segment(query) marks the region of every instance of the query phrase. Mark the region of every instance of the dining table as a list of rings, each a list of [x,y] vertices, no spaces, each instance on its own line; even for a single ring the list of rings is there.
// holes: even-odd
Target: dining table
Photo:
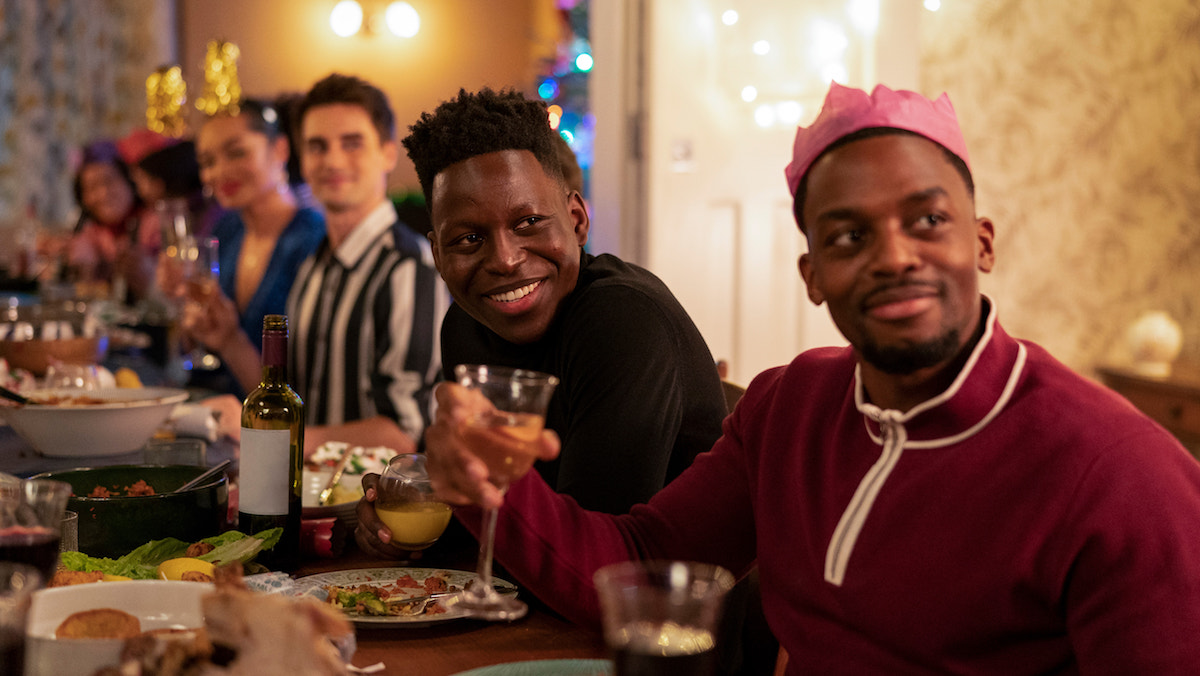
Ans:
[[[496,622],[464,618],[418,626],[395,625],[384,628],[356,627],[356,649],[351,664],[363,670],[381,664],[383,670],[370,672],[395,676],[450,676],[474,669],[507,663],[546,660],[602,660],[608,658],[600,630],[575,624],[563,618],[527,592],[521,590],[518,595],[530,606],[527,615],[519,620]],[[292,572],[295,578],[335,571],[387,567],[414,567],[474,571],[476,555],[475,543],[468,537],[452,536],[434,544],[415,561],[400,561],[376,557],[362,551],[350,539],[341,555],[335,558],[308,558]]]
[[[516,662],[567,660],[572,664],[592,664],[609,658],[599,629],[577,625],[559,615],[518,584],[518,596],[530,606],[526,616],[515,621],[493,622],[464,617],[421,624],[356,625],[356,648],[351,663],[366,673],[399,676],[450,676],[475,669]],[[373,556],[357,548],[352,533],[342,531],[343,540],[335,555],[310,553],[288,572],[295,579],[324,573],[394,567],[400,575],[404,568],[420,567],[461,572],[475,571],[479,546],[460,524],[453,522],[444,537],[412,560],[404,561]],[[24,477],[38,473],[87,465],[136,464],[142,462],[142,450],[100,458],[53,458],[39,454],[7,425],[0,424],[0,471]],[[226,459],[237,459],[236,443],[225,439],[208,444],[207,464],[212,467]],[[498,568],[496,577],[517,583]],[[597,673],[608,673],[605,665]],[[535,673],[555,673],[541,670]]]

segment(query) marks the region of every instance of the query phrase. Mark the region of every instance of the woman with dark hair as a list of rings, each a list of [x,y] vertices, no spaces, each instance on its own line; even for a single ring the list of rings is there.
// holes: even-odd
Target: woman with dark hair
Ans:
[[[150,227],[142,228],[146,213],[130,175],[129,168],[114,142],[105,140],[91,143],[84,148],[79,169],[74,179],[74,193],[82,214],[67,249],[67,266],[82,295],[121,295],[121,300],[135,300],[143,296],[149,285],[150,276],[143,260],[148,256],[153,262],[153,242],[145,242]]]
[[[202,182],[226,211],[211,231],[219,242],[221,302],[232,302],[237,308],[242,330],[256,344],[260,343],[263,317],[267,314],[284,314],[288,293],[302,261],[317,248],[325,233],[323,216],[314,209],[300,205],[289,183],[287,169],[290,148],[286,131],[280,127],[279,113],[273,106],[256,100],[243,100],[236,113],[219,113],[207,119],[197,134],[196,146]],[[201,319],[194,315],[184,319],[185,330]]]
[[[131,169],[131,176],[141,199],[148,205],[153,205],[162,200],[184,200],[194,220],[194,236],[204,237],[209,235],[222,211],[215,201],[205,197],[194,141],[186,140],[168,145],[145,156]]]

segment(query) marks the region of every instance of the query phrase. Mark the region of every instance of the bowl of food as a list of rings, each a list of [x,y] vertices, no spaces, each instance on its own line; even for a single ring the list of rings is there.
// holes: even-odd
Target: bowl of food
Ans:
[[[175,407],[189,397],[186,390],[171,388],[105,388],[94,390],[59,389],[34,390],[25,394],[32,402],[23,406],[3,408],[2,416],[41,455],[55,457],[80,457],[116,455],[138,450],[170,416]]]
[[[213,591],[213,584],[190,582],[139,580],[77,585],[40,590],[34,594],[29,612],[26,636],[26,673],[36,676],[88,676],[101,667],[119,664],[125,639],[142,633],[194,629],[205,625],[201,598]]]
[[[35,477],[62,481],[71,485],[73,494],[68,500],[67,509],[78,513],[78,550],[90,556],[116,558],[124,555],[148,541],[169,538],[192,542],[216,535],[225,529],[228,515],[228,485],[226,477],[222,474],[203,484],[178,493],[171,492],[206,471],[205,467],[186,465],[153,466],[147,465],[115,465],[43,473]]]
[[[9,306],[0,310],[0,358],[5,358],[12,368],[25,370],[39,377],[45,374],[50,365],[57,363],[78,364],[95,364],[101,362],[107,350],[107,338],[101,324],[82,303],[69,302],[55,305]]]

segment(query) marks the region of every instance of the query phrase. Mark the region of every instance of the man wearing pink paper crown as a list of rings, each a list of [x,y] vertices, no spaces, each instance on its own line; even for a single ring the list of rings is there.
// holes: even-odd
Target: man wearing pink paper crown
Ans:
[[[812,303],[825,303],[850,347],[813,349],[757,377],[725,424],[721,440],[652,500],[619,517],[586,512],[553,491],[533,472],[509,488],[500,515],[496,557],[519,582],[574,621],[596,623],[600,617],[591,575],[604,564],[630,559],[677,559],[713,562],[740,574],[758,561],[766,618],[789,656],[786,673],[1200,674],[1200,466],[1176,440],[1120,397],[1072,372],[1037,345],[1008,335],[998,321],[997,305],[978,291],[978,275],[994,266],[993,222],[976,214],[967,151],[950,101],[880,86],[870,93],[833,84],[817,121],[798,131],[786,175],[798,224],[809,245],[798,264]],[[457,504],[500,504],[482,463],[472,457],[431,453],[430,468],[440,495]],[[443,383],[436,396],[443,402],[464,398],[460,387]],[[558,439],[545,435],[543,456],[554,457]],[[436,421],[429,438],[445,431]]]

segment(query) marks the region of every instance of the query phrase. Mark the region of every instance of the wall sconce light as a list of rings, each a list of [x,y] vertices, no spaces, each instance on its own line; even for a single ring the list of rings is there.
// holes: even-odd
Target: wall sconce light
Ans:
[[[379,31],[385,25],[390,32],[398,37],[409,38],[416,35],[420,26],[420,18],[416,10],[407,2],[390,2],[380,15],[379,11],[367,17],[361,3],[357,0],[341,0],[334,7],[330,15],[330,26],[334,33],[342,37],[349,37],[358,33],[365,26],[364,33],[369,35]]]

